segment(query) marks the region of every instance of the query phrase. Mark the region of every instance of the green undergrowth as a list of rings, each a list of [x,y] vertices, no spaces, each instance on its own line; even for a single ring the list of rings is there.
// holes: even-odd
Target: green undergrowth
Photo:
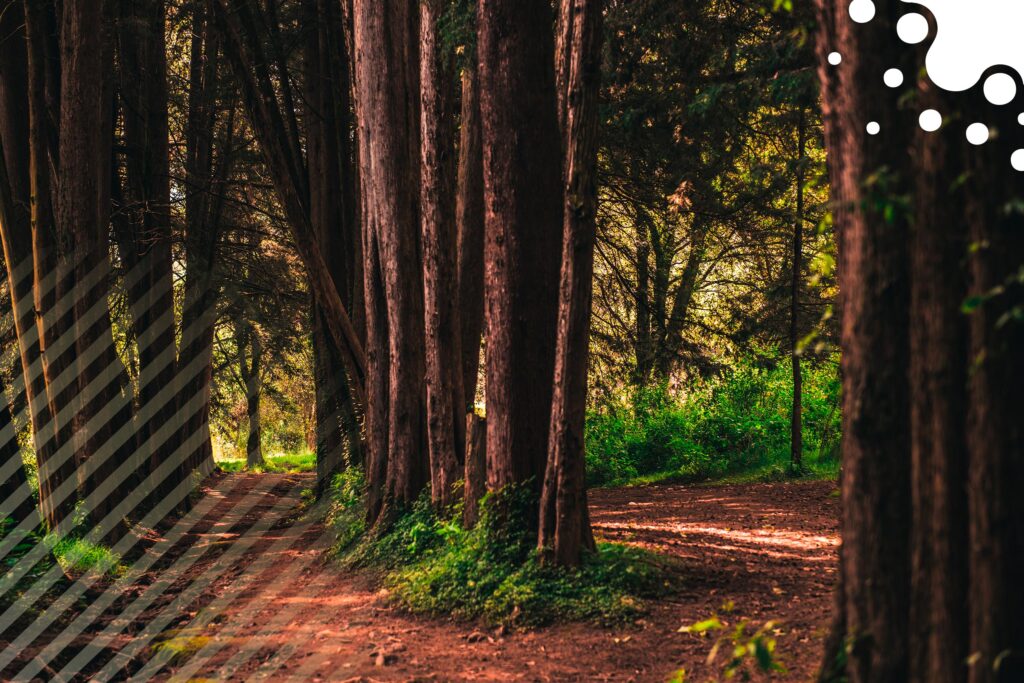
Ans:
[[[840,383],[834,358],[805,363],[803,390],[803,467],[797,470],[790,466],[790,417],[793,389],[790,364],[752,356],[735,363],[716,377],[692,381],[687,385],[670,389],[665,385],[632,389],[620,396],[606,397],[588,411],[586,426],[587,475],[590,486],[616,486],[671,481],[685,483],[710,482],[747,483],[798,478],[830,479],[838,476],[838,445],[841,437],[839,399]]]
[[[359,472],[337,477],[330,491],[327,519],[337,534],[336,554],[344,567],[376,570],[391,600],[414,613],[454,616],[463,619],[526,628],[564,621],[589,621],[608,625],[632,620],[644,612],[646,600],[668,593],[675,567],[669,559],[627,545],[600,543],[579,568],[565,569],[543,565],[535,549],[534,520],[535,497],[530,490],[514,490],[484,497],[479,523],[468,531],[461,526],[461,509],[455,508],[448,517],[434,514],[428,498],[423,498],[396,519],[385,534],[366,529],[361,501],[363,486]]]
[[[265,473],[283,473],[290,474],[316,471],[316,456],[314,452],[306,452],[286,453],[265,458],[265,464],[249,470],[244,459],[224,459],[216,461],[218,466],[223,472],[234,473],[246,471]]]

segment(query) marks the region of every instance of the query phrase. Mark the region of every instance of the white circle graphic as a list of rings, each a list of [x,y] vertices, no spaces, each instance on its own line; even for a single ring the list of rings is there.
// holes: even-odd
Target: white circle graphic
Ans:
[[[922,129],[928,132],[933,132],[938,130],[942,124],[942,117],[940,113],[933,109],[928,109],[921,113],[919,120],[919,124]]]
[[[923,15],[915,13],[911,13],[900,18],[897,24],[897,34],[902,41],[909,44],[918,44],[927,38],[929,29],[927,20]]]
[[[991,103],[995,105],[1005,105],[1012,101],[1016,95],[1016,84],[1014,80],[1010,75],[1003,73],[997,73],[990,76],[985,80],[983,88],[985,98]]]
[[[1020,113],[1018,117],[1018,122],[1020,125],[1024,125],[1024,113]]]
[[[1024,149],[1018,149],[1012,153],[1011,158],[1011,164],[1014,169],[1018,171],[1024,172]]]
[[[842,60],[842,55],[838,52],[832,51],[828,56],[828,61],[830,65],[836,66],[840,64]]]
[[[876,9],[872,0],[853,0],[850,5],[849,11],[850,15],[854,22],[861,23],[865,23],[869,22],[874,18]]]
[[[891,88],[896,88],[903,84],[904,78],[903,72],[896,68],[891,68],[884,73],[883,80],[886,85]]]
[[[967,127],[966,134],[967,140],[974,145],[981,145],[985,143],[989,140],[990,132],[988,127],[982,123],[974,123]]]
[[[869,135],[877,135],[880,131],[880,123],[873,121],[867,124],[866,130]]]

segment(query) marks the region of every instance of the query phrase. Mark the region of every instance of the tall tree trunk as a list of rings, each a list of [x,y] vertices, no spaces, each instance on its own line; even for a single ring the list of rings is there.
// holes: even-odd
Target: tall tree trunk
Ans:
[[[916,190],[911,245],[910,349],[912,498],[914,527],[911,536],[912,581],[908,646],[910,681],[948,683],[966,680],[968,649],[967,573],[968,565],[967,503],[966,396],[968,351],[966,322],[959,308],[966,297],[966,275],[962,262],[968,250],[968,232],[963,210],[964,186],[956,181],[957,169],[964,168],[965,158],[962,141],[946,139],[953,131],[934,133],[918,131],[914,149]],[[921,103],[945,112],[951,110],[951,103],[930,87],[918,92]]]
[[[562,223],[561,148],[556,109],[551,5],[547,0],[482,0],[479,7],[480,102],[484,156],[486,342],[487,346],[486,377],[488,488],[492,491],[529,481],[539,494],[547,457],[554,365]]]
[[[804,167],[806,151],[806,122],[803,104],[798,114],[798,150],[796,162],[796,210],[794,218],[790,312],[790,350],[792,369],[793,391],[791,417],[791,467],[794,472],[800,472],[802,468],[802,378],[800,362],[799,337],[800,290],[803,254],[804,206]]]
[[[62,4],[61,41],[60,180],[58,184],[56,213],[58,238],[68,240],[69,249],[62,249],[62,258],[72,258],[73,278],[63,278],[57,296],[74,299],[74,337],[77,390],[71,397],[74,415],[71,427],[75,452],[84,494],[90,496],[91,517],[97,524],[122,496],[123,481],[115,482],[109,479],[117,464],[130,455],[132,443],[121,446],[109,443],[112,435],[131,420],[131,403],[124,394],[126,374],[115,349],[107,298],[109,291],[108,233],[110,204],[111,119],[107,95],[110,91],[102,87],[97,98],[97,84],[104,84],[111,54],[105,49],[105,15],[99,0],[72,0]],[[100,350],[95,361],[86,352],[95,344]]]
[[[127,234],[118,234],[119,251],[129,273],[137,269],[143,271],[133,277],[128,296],[139,360],[138,404],[153,409],[174,380],[176,369],[175,323],[172,272],[167,74],[164,0],[148,0],[144,2],[122,1],[118,19],[119,67],[120,71],[119,90],[122,100],[126,189],[124,193]],[[142,445],[174,414],[176,405],[169,403],[138,427],[137,441]],[[173,439],[165,444],[150,444],[148,470],[153,472],[176,445]],[[172,487],[160,486],[169,492]]]
[[[996,683],[1024,680],[1024,597],[1019,578],[1024,570],[1024,431],[1019,401],[1014,400],[1024,382],[1024,324],[1020,321],[1024,305],[1024,284],[1019,273],[1024,260],[1024,219],[1019,211],[1008,209],[1021,201],[1021,177],[1006,162],[1011,150],[1024,149],[1024,138],[1013,108],[990,106],[978,97],[974,106],[965,107],[963,121],[985,121],[1000,137],[978,148],[972,147],[968,154],[965,203],[971,248],[967,261],[971,280],[967,302],[979,302],[969,317],[969,350],[967,443],[969,468],[968,479],[970,609],[969,614],[971,663],[969,680],[973,683]],[[954,452],[950,476],[963,472]],[[954,505],[939,513],[953,515],[959,512]]]
[[[422,273],[418,197],[419,120],[417,102],[410,94],[420,91],[415,59],[418,27],[417,2],[400,0],[383,7],[370,0],[357,0],[354,4],[354,28],[356,59],[357,111],[359,126],[361,181],[366,190],[364,196],[365,225],[375,231],[386,302],[389,356],[387,465],[383,489],[384,525],[390,522],[391,513],[415,500],[424,484],[426,472],[425,425],[423,280],[414,274]],[[379,486],[371,480],[379,472],[372,468],[370,487]]]
[[[907,341],[909,292],[907,232],[908,212],[899,202],[906,193],[909,174],[909,139],[894,94],[881,93],[878,74],[891,67],[901,67],[904,73],[915,73],[911,51],[901,52],[890,39],[902,9],[896,1],[879,2],[876,16],[870,24],[856,27],[849,16],[847,3],[818,0],[820,34],[818,48],[835,222],[839,237],[843,402],[842,568],[844,579],[845,633],[851,640],[848,668],[851,681],[894,682],[907,680],[907,637],[910,578],[909,541],[910,529],[909,400],[906,370],[910,360]],[[844,57],[839,68],[830,67],[825,56],[834,49]],[[880,134],[871,137],[864,132],[869,121],[879,122]]]
[[[484,270],[483,247],[484,242],[483,159],[479,102],[479,82],[477,61],[475,51],[463,70],[461,84],[461,120],[457,178],[456,217],[458,236],[458,290],[459,313],[462,328],[461,337],[463,388],[466,413],[473,410],[477,393],[484,312]]]
[[[55,452],[59,443],[57,417],[60,405],[48,389],[71,363],[66,354],[54,359],[46,352],[68,331],[67,315],[55,320],[51,313],[56,306],[59,275],[57,267],[57,229],[54,208],[55,170],[57,166],[56,123],[60,98],[60,67],[54,30],[56,22],[51,5],[25,0],[25,30],[28,52],[28,98],[30,155],[31,231],[34,314],[36,318],[36,335],[30,335],[30,344],[38,338],[42,383],[37,385],[36,397],[46,407],[33,405],[34,434],[39,470],[39,493],[41,510],[48,527],[54,529],[73,512],[77,495],[58,498],[53,494],[61,485],[75,476],[73,459],[67,458],[59,463],[55,462]],[[26,375],[26,384],[31,385],[35,380]]]
[[[462,343],[456,281],[456,251],[458,246],[454,208],[454,124],[451,99],[453,56],[445,53],[440,27],[445,4],[440,0],[426,0],[420,4],[421,195],[426,357],[427,423],[432,501],[439,510],[447,509],[460,493],[454,484],[462,478],[461,466],[465,445]]]
[[[562,14],[572,26],[561,31],[570,45],[564,57],[569,61],[558,70],[565,75],[563,131],[566,154],[566,168],[561,276],[549,452],[542,497],[539,547],[548,561],[565,566],[580,565],[584,550],[594,550],[586,497],[584,427],[586,409],[597,199],[598,102],[602,30],[602,3],[598,0],[562,0]]]

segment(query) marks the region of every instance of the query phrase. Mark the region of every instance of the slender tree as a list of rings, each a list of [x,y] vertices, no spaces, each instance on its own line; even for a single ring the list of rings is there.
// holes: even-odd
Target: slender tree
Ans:
[[[550,560],[560,565],[579,565],[583,551],[595,548],[587,507],[585,475],[584,428],[586,408],[594,249],[596,232],[597,184],[596,180],[599,84],[602,25],[602,3],[598,0],[562,0],[560,43],[570,46],[557,56],[568,61],[558,68],[560,101],[564,102],[564,112],[560,118],[566,152],[562,260],[549,453],[541,502],[540,547]]]
[[[440,509],[448,507],[460,492],[454,486],[462,477],[462,461],[465,445],[465,426],[463,389],[464,373],[457,281],[457,236],[455,214],[454,120],[452,106],[454,55],[449,55],[440,32],[445,3],[440,0],[427,0],[420,4],[420,28],[421,194],[425,316],[427,415],[432,499]]]

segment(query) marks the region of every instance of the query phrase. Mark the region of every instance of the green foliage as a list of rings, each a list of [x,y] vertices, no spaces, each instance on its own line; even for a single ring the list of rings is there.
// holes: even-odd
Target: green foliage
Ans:
[[[301,451],[299,452],[282,454],[265,458],[265,463],[262,467],[258,467],[253,471],[276,473],[292,473],[311,472],[316,470],[316,454],[310,451]],[[221,470],[231,473],[246,471],[246,463],[244,459],[219,459],[217,463]]]
[[[667,592],[666,575],[670,568],[665,560],[637,548],[615,544],[600,544],[578,569],[563,569],[542,564],[536,551],[535,522],[536,498],[527,486],[488,496],[481,503],[481,519],[472,530],[462,528],[458,508],[450,518],[435,515],[426,496],[400,516],[386,533],[365,533],[365,523],[351,513],[361,510],[349,482],[337,480],[331,494],[333,512],[329,517],[339,534],[338,552],[346,565],[381,569],[384,573],[383,583],[394,602],[416,613],[441,614],[521,627],[532,627],[557,621],[574,620],[614,623],[633,618],[644,610],[644,600]],[[344,520],[353,525],[344,529]]]
[[[708,665],[713,665],[717,662],[719,654],[725,650],[728,654],[721,670],[725,679],[732,679],[738,676],[742,680],[750,680],[752,673],[756,671],[769,675],[788,673],[779,660],[774,635],[778,631],[776,622],[768,621],[756,629],[747,619],[740,619],[734,626],[730,626],[716,614],[709,618],[691,625],[680,628],[679,632],[704,637],[709,637],[718,634],[707,658]],[[723,611],[731,613],[733,605],[727,602],[723,607]]]
[[[589,412],[586,429],[588,481],[592,485],[606,485],[665,478],[694,481],[752,472],[762,479],[782,478],[789,474],[792,387],[791,370],[787,362],[767,368],[752,358],[746,358],[715,379],[695,381],[674,396],[665,386],[637,389],[622,399],[606,401]],[[803,395],[804,462],[812,475],[833,477],[838,467],[834,452],[839,438],[839,382],[835,362],[805,363]]]

